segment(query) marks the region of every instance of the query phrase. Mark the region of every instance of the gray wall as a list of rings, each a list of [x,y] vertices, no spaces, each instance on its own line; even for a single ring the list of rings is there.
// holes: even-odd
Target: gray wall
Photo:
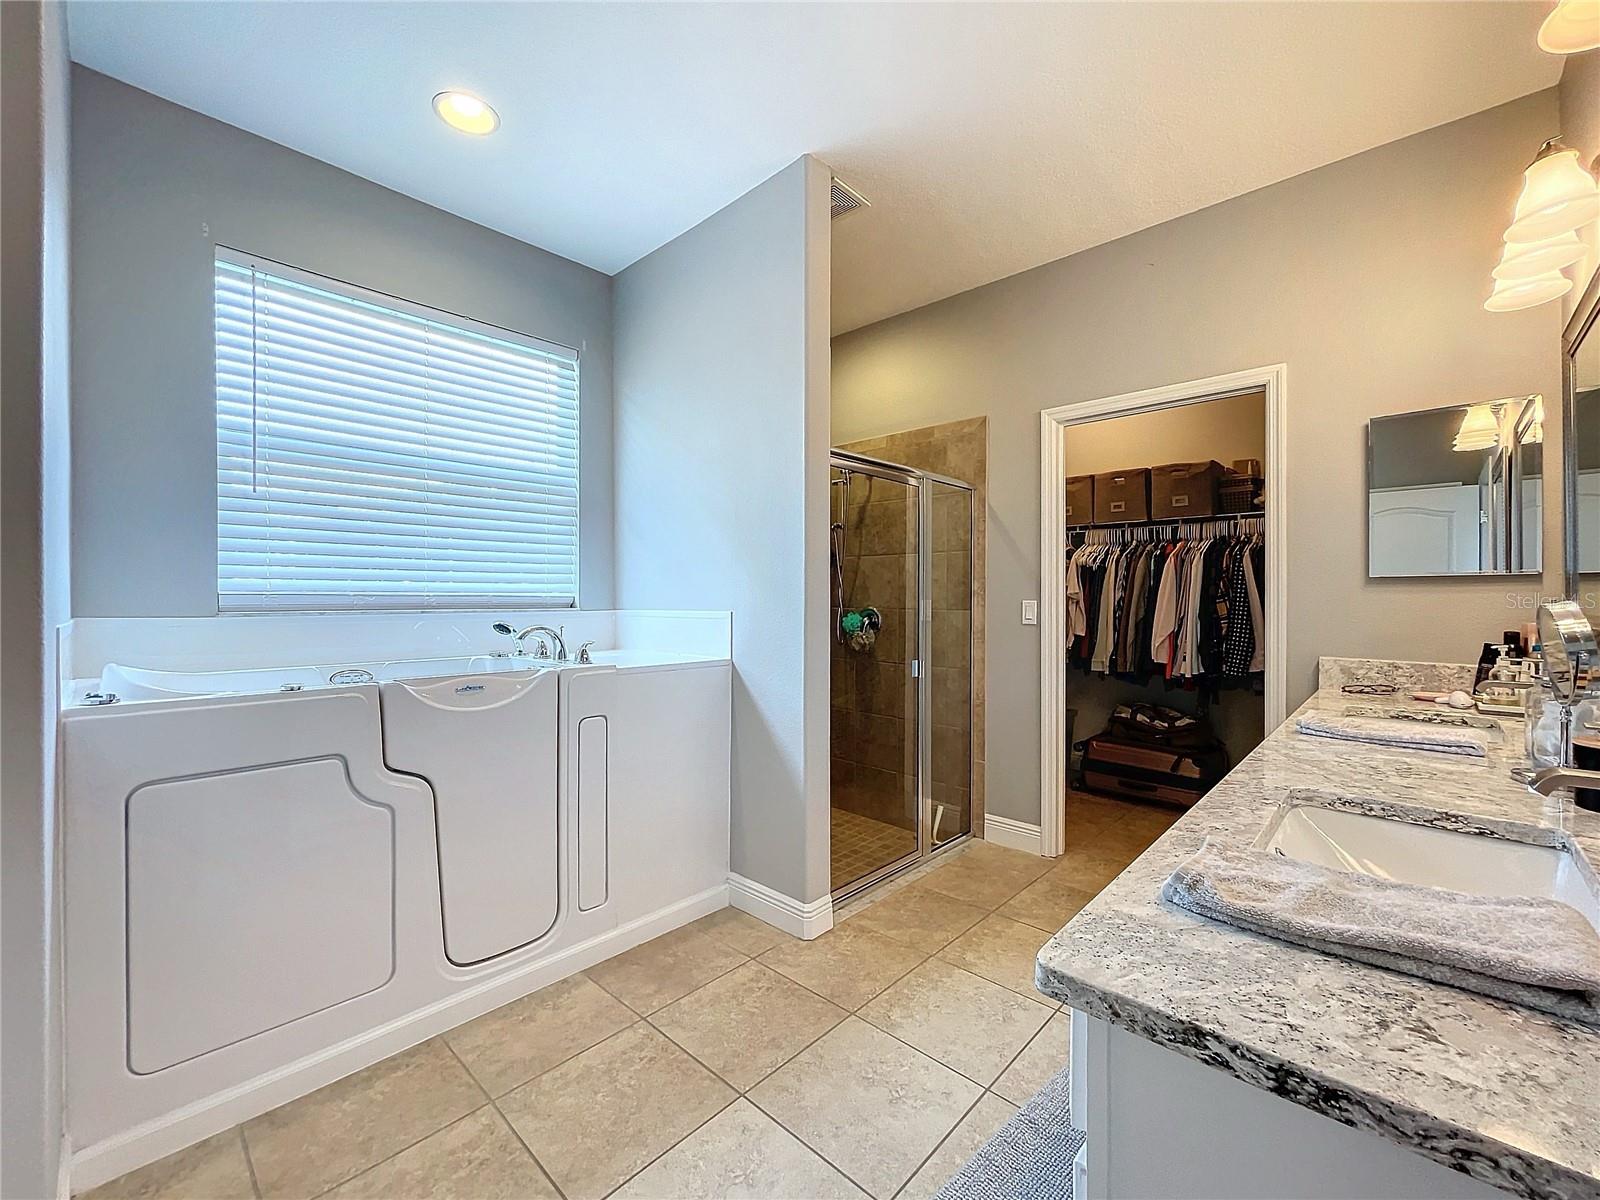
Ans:
[[[805,157],[616,277],[616,598],[624,607],[732,609],[734,620],[732,869],[797,900],[814,900],[828,892],[827,387],[828,275],[827,168]]]
[[[0,593],[0,623],[4,630],[0,698],[0,881],[3,885],[0,975],[4,980],[3,1027],[0,1031],[0,1106],[5,1116],[0,1150],[0,1194],[18,1200],[56,1195],[62,1134],[62,1073],[58,815],[56,804],[54,627],[67,619],[69,598],[67,530],[67,358],[68,74],[62,6],[19,2],[0,5],[0,52],[3,56],[3,190],[0,195],[0,255],[4,261],[0,345],[0,443],[3,447],[0,536],[4,549],[4,578]]]
[[[1039,596],[1039,411],[1051,407],[1282,361],[1287,363],[1289,700],[1297,704],[1313,689],[1317,655],[1340,654],[1472,661],[1481,642],[1530,618],[1538,580],[1366,580],[1364,423],[1372,415],[1534,392],[1559,395],[1559,304],[1508,314],[1487,314],[1481,307],[1525,164],[1557,124],[1553,89],[1356,156],[1259,191],[840,337],[833,342],[833,435],[838,442],[987,412],[991,438],[989,811],[1029,823],[1039,820],[1039,630],[1018,624],[1019,601]]]
[[[73,614],[80,616],[203,615],[216,613],[215,460],[212,263],[218,243],[581,349],[581,590],[585,608],[612,605],[611,284],[610,278],[84,68],[73,67]]]

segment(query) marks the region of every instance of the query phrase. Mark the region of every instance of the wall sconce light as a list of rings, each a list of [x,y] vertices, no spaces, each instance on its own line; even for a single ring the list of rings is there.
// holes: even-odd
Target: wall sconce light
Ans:
[[[1546,141],[1527,170],[1510,226],[1505,233],[1501,260],[1493,270],[1493,288],[1483,307],[1490,312],[1507,312],[1535,306],[1563,297],[1572,289],[1572,281],[1560,272],[1585,257],[1585,245],[1576,232],[1600,216],[1600,185],[1578,160],[1578,154],[1556,138]]]
[[[1538,43],[1543,50],[1554,54],[1569,54],[1582,52],[1600,47],[1600,0],[1559,0],[1554,10],[1547,15],[1538,32]]]
[[[1565,146],[1558,137],[1546,141],[1524,174],[1524,184],[1513,214],[1513,221],[1504,236],[1506,242],[1536,242],[1577,230],[1600,216],[1600,189],[1594,177],[1580,163],[1577,151]]]
[[[1454,438],[1452,449],[1458,452],[1479,451],[1496,446],[1500,439],[1500,423],[1495,404],[1478,404],[1469,407]]]

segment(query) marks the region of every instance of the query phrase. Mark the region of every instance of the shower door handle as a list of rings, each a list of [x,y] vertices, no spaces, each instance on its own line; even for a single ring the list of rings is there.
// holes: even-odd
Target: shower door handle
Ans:
[[[920,659],[912,659],[910,665],[910,672],[911,678],[915,679],[920,677]]]

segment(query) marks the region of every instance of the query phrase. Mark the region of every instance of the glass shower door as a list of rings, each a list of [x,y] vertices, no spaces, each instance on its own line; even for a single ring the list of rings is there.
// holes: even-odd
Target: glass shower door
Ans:
[[[972,575],[973,520],[971,489],[926,476],[921,482],[924,493],[927,599],[925,612],[927,656],[925,713],[930,714],[926,778],[929,782],[926,844],[935,848],[972,830],[975,743]]]
[[[861,465],[833,466],[831,476],[832,515],[830,561],[832,594],[831,629],[831,887],[834,892],[870,881],[920,854],[918,697],[914,666],[917,655],[921,585],[918,567],[919,489],[916,480],[902,472]]]

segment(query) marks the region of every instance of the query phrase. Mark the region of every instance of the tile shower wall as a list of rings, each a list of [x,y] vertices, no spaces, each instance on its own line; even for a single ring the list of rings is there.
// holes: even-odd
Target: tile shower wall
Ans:
[[[985,787],[985,587],[986,571],[987,417],[977,417],[851,442],[840,449],[956,478],[973,486],[970,551],[967,543],[968,523],[954,519],[966,498],[945,489],[934,489],[933,636],[934,672],[933,699],[934,743],[933,790],[936,804],[944,797],[959,811],[966,811],[970,799],[971,829],[981,837]],[[970,738],[966,698],[970,655]],[[940,830],[941,839],[954,832],[948,824]],[[968,746],[975,768],[968,771]],[[966,795],[970,778],[974,794]]]

